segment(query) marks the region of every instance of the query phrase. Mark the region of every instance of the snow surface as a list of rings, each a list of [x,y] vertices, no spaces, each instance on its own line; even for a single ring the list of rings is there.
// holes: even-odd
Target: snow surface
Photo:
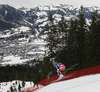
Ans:
[[[46,43],[41,39],[35,39],[34,42],[31,42],[27,44],[27,42],[23,41],[25,42],[19,42],[19,46],[30,45],[30,47],[34,45],[35,46],[37,46],[37,50],[36,47],[34,50],[34,48],[27,52],[25,53],[28,54],[35,54],[33,55],[39,54],[44,55],[45,53],[46,48],[44,46]],[[30,60],[32,60],[36,58],[37,57],[29,58],[23,59],[25,58],[21,59],[23,57],[16,55],[14,55],[10,54],[12,55],[8,54],[10,55],[3,57],[3,62],[0,63],[0,64],[5,65],[9,65],[10,64],[11,65],[22,64]],[[14,44],[10,44],[10,47],[16,45]],[[20,40],[22,40],[21,38]],[[17,47],[18,47],[18,46],[17,45]],[[42,56],[41,55],[41,57],[42,57]]]
[[[2,65],[6,65],[10,64],[11,65],[22,64],[24,62],[30,60],[28,59],[21,60],[20,57],[11,55],[10,56],[4,57],[3,61],[4,59],[4,62],[2,62]]]
[[[22,85],[22,81],[18,80],[12,80],[14,81],[4,82],[0,83],[0,92],[11,92],[10,89],[11,85],[13,88],[14,89],[18,90],[15,92],[19,92],[18,89],[19,83],[21,87],[21,90],[24,90],[28,88],[33,86],[35,84],[33,82],[25,81],[23,82],[25,82],[25,86],[23,88]]]
[[[97,75],[90,75],[77,78],[69,80],[59,82],[55,83],[53,83],[47,86],[42,88],[40,90],[34,91],[36,92],[100,92],[100,74],[95,74]]]
[[[26,32],[31,29],[29,27],[21,26],[23,27],[13,28],[11,29],[15,31],[14,32],[12,35],[10,30],[6,30],[0,33],[0,38],[4,38],[9,37],[13,35],[17,34],[21,32]],[[3,33],[6,32],[6,34]]]
[[[39,36],[38,31],[36,36],[35,38],[33,34],[31,34],[30,29],[29,27],[21,26],[23,27],[13,28],[10,30],[6,30],[2,32],[0,32],[0,37],[1,39],[4,38],[4,40],[0,40],[1,42],[0,41],[0,46],[2,46],[2,48],[0,48],[0,53],[6,53],[5,55],[1,56],[0,55],[0,60],[3,62],[0,62],[0,64],[4,66],[7,65],[13,65],[26,63],[28,61],[35,59],[43,59],[45,52],[46,48],[45,47],[46,42],[42,39],[44,39],[41,35],[41,38],[38,38],[38,34]],[[24,37],[18,38],[16,36],[20,34],[21,34],[21,31],[24,35]],[[12,40],[14,41],[10,40],[5,40],[10,38],[9,37],[16,37]],[[25,36],[28,35],[28,37]]]

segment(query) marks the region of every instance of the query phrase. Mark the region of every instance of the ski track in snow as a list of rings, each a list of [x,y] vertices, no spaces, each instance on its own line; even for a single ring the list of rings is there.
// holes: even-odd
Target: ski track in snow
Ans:
[[[68,90],[74,88],[85,85],[93,83],[100,81],[100,80],[96,80],[98,81],[93,81],[88,83],[84,83],[79,85],[73,86],[69,88],[68,89]],[[61,91],[62,92],[62,90],[58,90]],[[65,90],[64,88],[63,90]]]
[[[65,81],[57,82],[58,83],[53,83],[44,87],[39,90],[35,91],[36,92],[100,92],[100,74],[95,74],[97,75],[90,75],[77,78]]]

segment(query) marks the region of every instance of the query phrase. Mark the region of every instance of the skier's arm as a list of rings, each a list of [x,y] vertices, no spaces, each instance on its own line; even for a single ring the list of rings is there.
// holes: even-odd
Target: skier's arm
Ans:
[[[61,70],[60,72],[58,68],[57,71],[58,75],[61,74]]]

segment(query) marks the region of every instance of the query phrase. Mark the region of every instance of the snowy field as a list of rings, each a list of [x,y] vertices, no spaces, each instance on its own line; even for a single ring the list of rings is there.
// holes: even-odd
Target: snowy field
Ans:
[[[45,49],[46,42],[44,40],[45,37],[39,37],[39,35],[38,37],[39,33],[37,33],[37,37],[35,37],[30,30],[32,30],[28,27],[22,26],[23,27],[13,28],[10,30],[6,30],[2,32],[0,32],[0,48],[1,46],[0,51],[0,63],[2,66],[7,65],[13,65],[26,63],[28,61],[36,59],[36,60],[40,59],[38,60],[42,60],[45,54],[46,48]]]
[[[37,92],[100,92],[100,74],[96,74],[98,75],[90,75],[77,78],[73,79],[60,82],[56,83],[53,83],[47,86],[40,89],[41,90],[34,91]]]
[[[13,91],[14,92],[19,92],[18,88],[19,84],[21,86],[21,90],[23,90],[33,86],[35,84],[33,82],[25,81],[24,80],[25,84],[23,88],[22,83],[22,81],[18,80],[12,80],[14,81],[5,82],[1,82],[0,85],[0,92],[11,92],[10,88],[12,87]],[[15,90],[17,91],[14,91]]]

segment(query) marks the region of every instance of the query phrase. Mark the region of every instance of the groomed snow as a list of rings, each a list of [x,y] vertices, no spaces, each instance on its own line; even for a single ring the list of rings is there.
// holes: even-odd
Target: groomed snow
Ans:
[[[56,83],[53,83],[47,86],[40,89],[41,90],[34,91],[37,92],[100,92],[100,74],[95,74],[97,75],[90,75],[77,78],[73,79],[60,82]]]

